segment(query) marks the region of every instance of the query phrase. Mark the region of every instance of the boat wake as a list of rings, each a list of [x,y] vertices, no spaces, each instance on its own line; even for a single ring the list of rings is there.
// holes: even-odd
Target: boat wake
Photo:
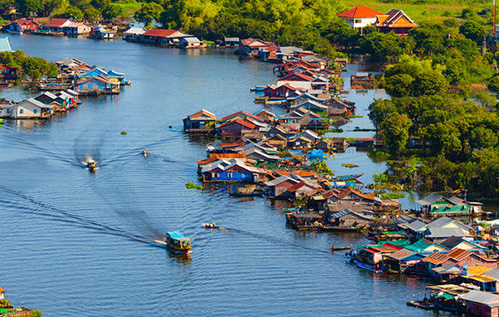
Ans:
[[[37,200],[27,195],[11,189],[4,186],[0,185],[0,192],[4,192],[3,199],[0,199],[0,206],[4,209],[12,209],[21,211],[25,213],[50,219],[55,221],[77,225],[81,227],[98,231],[102,233],[123,237],[133,241],[139,242],[153,246],[164,248],[164,245],[155,241],[159,237],[138,234],[116,227],[97,222],[91,219],[77,215],[65,210],[58,208]],[[7,200],[8,196],[12,198],[17,198],[21,200],[16,202],[14,199]],[[26,204],[26,203],[32,204],[30,206]]]

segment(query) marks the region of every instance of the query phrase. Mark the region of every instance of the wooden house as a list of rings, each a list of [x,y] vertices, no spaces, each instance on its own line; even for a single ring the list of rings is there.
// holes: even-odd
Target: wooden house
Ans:
[[[179,43],[182,38],[191,37],[191,35],[185,34],[181,32],[176,30],[160,29],[155,28],[149,30],[142,34],[138,35],[138,40],[141,42],[151,44],[164,44],[169,45]]]
[[[3,106],[0,115],[0,117],[6,117],[14,119],[25,119],[42,118],[42,119],[51,117],[53,114],[53,110],[51,109],[55,106],[52,104],[45,104],[40,102],[33,98],[30,98],[9,106]]]
[[[243,134],[247,131],[254,131],[258,130],[258,126],[245,120],[239,118],[234,120],[228,121],[224,123],[219,127],[220,133],[222,137],[241,138]]]
[[[256,183],[263,180],[266,172],[263,170],[247,164],[242,160],[238,158],[233,158],[229,160],[225,159],[221,159],[212,163],[204,165],[201,170],[201,174],[204,182],[226,182],[231,181]]]
[[[263,92],[266,97],[275,98],[286,98],[293,93],[297,91],[301,92],[305,89],[297,88],[288,83],[277,86],[273,85],[269,85],[263,89]]]
[[[112,80],[106,76],[101,75],[85,79],[80,80],[75,84],[74,89],[77,92],[82,95],[88,95],[111,94],[118,94],[120,91],[120,86],[119,82]]]
[[[146,32],[146,30],[142,28],[136,27],[131,27],[123,33],[123,39],[127,41],[138,41],[140,35]]]
[[[314,79],[310,77],[303,75],[299,73],[293,73],[280,78],[279,78],[277,82],[277,86],[288,84],[295,88],[298,88],[307,90],[312,90],[312,83]]]
[[[301,103],[290,106],[290,109],[293,109],[301,107],[314,112],[323,112],[327,113],[329,107],[320,102],[310,99],[306,99]]]
[[[409,31],[414,28],[418,26],[406,13],[401,10],[396,9],[392,9],[385,15],[378,15],[374,24],[380,32],[386,33],[393,32],[400,36],[407,36]]]
[[[375,210],[380,204],[381,206],[381,201],[372,196],[362,193],[356,190],[350,188],[346,188],[340,192],[330,191],[331,195],[328,195],[327,201],[328,209],[331,211],[340,211],[346,209],[357,211],[368,210]]]
[[[185,37],[179,40],[179,46],[180,48],[189,49],[200,48],[204,48],[207,46],[206,43],[200,40],[196,37]]]
[[[279,149],[285,149],[287,148],[288,140],[286,137],[280,134],[276,134],[272,136],[267,138],[266,141],[269,144]]]
[[[212,131],[214,127],[216,120],[216,115],[204,109],[201,110],[183,119],[184,128],[184,132],[190,133],[205,132]]]
[[[286,199],[289,197],[284,194],[288,188],[301,182],[307,182],[302,178],[294,174],[286,175],[281,176],[269,181],[265,182],[266,190],[265,189],[266,194],[269,198],[282,199]]]
[[[265,122],[270,123],[275,121],[277,117],[275,114],[267,110],[263,110],[259,112],[255,115],[265,120]]]
[[[0,64],[0,75],[1,79],[8,80],[16,80],[18,77],[17,69],[12,67],[9,67],[3,64]]]
[[[248,39],[244,39],[240,40],[239,45],[239,52],[242,54],[251,54],[255,53],[261,49],[273,45],[274,43],[258,39],[250,38],[246,38]]]
[[[466,303],[466,312],[471,316],[486,316],[495,317],[499,316],[499,295],[493,293],[476,290],[473,290],[468,293],[461,296],[460,299]]]
[[[342,115],[352,113],[354,113],[355,109],[355,103],[337,98],[331,98],[323,102],[328,108],[327,112],[329,116],[332,116],[340,114]]]
[[[286,128],[280,125],[276,125],[278,126],[273,126],[266,134],[269,139],[277,135],[280,135],[287,139],[293,137],[297,134],[298,131],[294,131]]]
[[[84,71],[79,73],[78,76],[79,79],[86,79],[98,76],[106,76],[109,74],[105,70],[99,67],[94,67],[88,70],[84,70]]]
[[[287,188],[287,190],[280,196],[283,198],[285,197],[291,200],[300,199],[301,199],[308,196],[312,193],[316,192],[318,188],[315,187],[303,181],[302,181],[298,183]]]
[[[244,111],[239,111],[237,112],[232,114],[224,117],[222,118],[222,122],[226,122],[231,120],[242,119],[250,118],[259,122],[263,123],[265,120],[263,118]]]
[[[309,149],[312,147],[313,143],[314,142],[310,139],[302,135],[297,135],[297,136],[288,140],[288,148],[299,149]]]
[[[39,25],[39,24],[31,20],[25,19],[21,19],[14,21],[9,24],[6,26],[8,31],[16,33],[25,33],[38,29]]]
[[[238,38],[240,37],[225,37],[224,40],[223,45],[227,47],[235,47],[239,46],[240,39]]]
[[[368,225],[372,224],[374,221],[372,214],[368,213],[356,212],[349,209],[345,209],[340,211],[334,212],[328,211],[326,215],[326,219],[329,224],[333,226],[348,228],[359,228]]]

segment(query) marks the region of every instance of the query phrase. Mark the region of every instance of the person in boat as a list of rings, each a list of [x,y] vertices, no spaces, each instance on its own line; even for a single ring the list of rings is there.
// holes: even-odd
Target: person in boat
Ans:
[[[96,163],[93,159],[91,159],[89,160],[88,161],[86,165],[87,167],[88,168],[92,170],[96,168]]]
[[[142,151],[142,155],[145,157],[149,156],[148,155],[148,153],[145,149]]]

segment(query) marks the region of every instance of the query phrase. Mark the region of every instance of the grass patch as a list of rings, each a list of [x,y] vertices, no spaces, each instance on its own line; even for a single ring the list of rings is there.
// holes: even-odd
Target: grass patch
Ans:
[[[447,0],[432,0],[431,3],[428,1],[416,1],[411,2],[389,1],[382,2],[378,0],[366,0],[361,4],[385,13],[394,8],[403,10],[416,23],[431,21],[435,22],[446,19],[443,15],[458,17],[463,9],[471,7],[477,11],[491,7],[491,4],[487,3],[479,3],[475,2],[471,3],[459,2],[455,2]],[[346,1],[345,4],[348,9],[359,5],[359,3],[354,1]]]
[[[189,182],[185,184],[185,187],[189,189],[197,189],[201,190],[204,189],[204,186],[200,185],[190,182]]]
[[[134,13],[140,9],[143,4],[138,2],[134,0],[129,0],[131,1],[122,1],[113,3],[112,5],[116,6],[121,8],[124,17],[127,17],[134,14]]]

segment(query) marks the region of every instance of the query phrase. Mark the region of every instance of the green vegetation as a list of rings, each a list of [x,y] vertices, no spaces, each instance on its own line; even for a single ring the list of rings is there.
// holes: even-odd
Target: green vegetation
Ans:
[[[201,190],[205,188],[201,185],[196,184],[191,182],[189,182],[185,184],[185,187],[189,189],[197,189]]]
[[[34,309],[32,312],[33,316],[34,317],[41,317],[43,315],[41,311],[39,310]]]
[[[485,17],[480,18],[471,10],[462,10],[463,23],[459,26],[453,18],[424,24],[410,31],[408,37],[396,40],[389,35],[379,33],[375,36],[366,35],[364,45],[378,61],[386,63],[386,71],[379,82],[392,96],[392,100],[377,100],[370,105],[370,118],[378,130],[378,137],[382,139],[392,159],[387,174],[391,181],[398,180],[428,190],[447,190],[451,188],[466,188],[490,197],[497,197],[499,193],[499,121],[497,115],[497,100],[490,92],[499,92],[499,79],[495,74],[494,65],[499,60],[499,56],[488,53],[482,56],[480,50],[488,21]]]
[[[327,164],[326,161],[313,161],[309,164],[315,169],[315,171],[323,175],[329,175],[334,176],[334,174],[333,170],[330,169]]]
[[[18,72],[18,76],[22,78],[26,75],[30,78],[34,80],[38,80],[44,75],[50,77],[55,77],[58,75],[58,71],[57,66],[53,63],[48,62],[44,59],[39,57],[30,57],[23,51],[19,50],[14,52],[0,52],[0,63],[7,65],[5,66],[16,68]]]

